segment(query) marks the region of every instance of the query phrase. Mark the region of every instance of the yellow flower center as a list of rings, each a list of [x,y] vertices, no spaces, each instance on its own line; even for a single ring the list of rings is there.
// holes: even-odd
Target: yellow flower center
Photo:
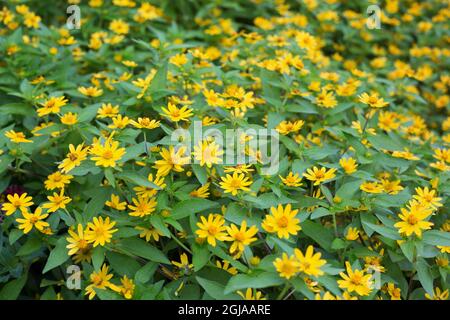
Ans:
[[[103,158],[108,160],[112,159],[114,155],[112,151],[110,150],[106,150],[103,154],[102,158],[103,156]]]
[[[407,221],[410,225],[414,225],[417,224],[418,220],[416,216],[415,218],[415,216],[411,214],[411,215],[408,216]]]
[[[277,223],[279,227],[284,228],[286,228],[288,226],[289,222],[288,218],[284,216],[279,219],[278,219]]]

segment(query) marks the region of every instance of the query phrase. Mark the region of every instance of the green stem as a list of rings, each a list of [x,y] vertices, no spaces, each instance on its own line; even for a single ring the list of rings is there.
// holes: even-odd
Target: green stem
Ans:
[[[284,287],[278,296],[276,300],[282,300],[286,293],[288,292],[290,285],[289,283],[286,283]]]

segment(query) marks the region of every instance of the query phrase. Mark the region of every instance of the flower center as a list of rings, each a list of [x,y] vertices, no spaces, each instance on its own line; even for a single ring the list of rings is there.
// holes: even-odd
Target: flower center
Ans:
[[[287,217],[284,216],[280,218],[277,223],[279,227],[284,228],[286,228],[287,227],[289,222],[287,218]]]

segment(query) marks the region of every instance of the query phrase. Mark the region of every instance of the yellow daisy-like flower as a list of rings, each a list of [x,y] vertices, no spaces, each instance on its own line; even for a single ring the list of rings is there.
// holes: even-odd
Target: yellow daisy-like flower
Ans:
[[[347,260],[345,263],[347,273],[341,272],[340,275],[343,280],[338,280],[337,282],[340,288],[345,289],[350,293],[354,291],[361,296],[365,296],[369,295],[372,290],[372,285],[373,281],[371,280],[372,274],[365,274],[364,271],[358,270],[357,269],[353,270],[349,262]]]
[[[375,108],[381,108],[386,107],[389,103],[390,102],[385,102],[384,99],[379,97],[378,93],[373,93],[369,95],[369,94],[364,92],[359,96],[358,97],[360,102],[370,106],[370,107]]]
[[[276,269],[280,276],[284,278],[289,279],[296,275],[298,271],[299,267],[299,263],[295,256],[293,255],[289,257],[286,253],[282,253],[282,258],[276,258],[274,262],[273,263]]]
[[[96,87],[90,86],[92,87],[80,87],[79,86],[78,91],[85,96],[90,97],[98,97],[102,95],[103,94],[103,90]]]
[[[308,179],[308,180],[313,181],[315,186],[320,184],[326,181],[334,178],[335,176],[336,169],[334,168],[328,170],[324,167],[320,168],[320,169],[315,166],[311,169],[307,169],[306,173],[303,173],[303,176]]]
[[[120,160],[124,156],[126,152],[126,148],[119,148],[119,142],[115,141],[109,138],[102,144],[98,142],[94,143],[91,149],[90,148],[90,153],[93,155],[92,160],[96,162],[96,166],[109,167],[116,167],[116,162]]]
[[[271,214],[266,215],[262,223],[262,228],[270,233],[276,233],[279,238],[289,238],[290,235],[296,235],[301,229],[299,224],[300,220],[295,218],[299,209],[291,210],[291,204],[287,204],[284,209],[280,203],[277,208],[271,206]]]
[[[169,118],[171,121],[175,122],[184,121],[188,121],[189,118],[193,116],[193,113],[191,109],[186,106],[179,108],[176,105],[169,102],[167,108],[163,107],[162,108],[162,112],[163,110],[162,116]]]
[[[345,236],[346,239],[350,241],[354,241],[358,239],[359,237],[359,231],[358,229],[354,227],[349,227]]]
[[[27,137],[25,135],[23,132],[17,132],[13,130],[10,130],[5,132],[5,136],[15,143],[32,143],[33,141],[25,138]]]
[[[382,193],[384,189],[383,190],[383,185],[376,182],[365,182],[360,185],[360,189],[365,192],[368,193]]]
[[[289,187],[298,187],[302,185],[301,180],[301,179],[298,173],[294,174],[292,173],[294,172],[289,172],[289,173],[284,179],[281,175],[279,176],[283,183],[285,185]]]
[[[198,146],[194,146],[194,150],[193,154],[196,160],[200,162],[200,166],[206,165],[209,169],[214,164],[222,163],[223,159],[221,157],[224,153],[220,146],[214,142],[209,142],[205,140],[199,142]]]
[[[206,239],[208,243],[212,246],[216,247],[216,240],[221,241],[225,241],[227,238],[226,232],[226,227],[224,226],[225,220],[221,215],[215,214],[209,214],[207,219],[203,216],[200,217],[201,222],[198,222],[197,225],[199,228],[196,233],[200,239]]]
[[[420,238],[423,230],[429,230],[433,224],[432,222],[425,221],[426,218],[432,214],[432,209],[419,205],[414,201],[412,201],[408,208],[401,208],[401,214],[399,214],[399,217],[402,221],[395,223],[394,226],[399,229],[399,233],[409,236],[414,233]]]
[[[79,252],[85,252],[89,250],[90,249],[90,245],[87,240],[85,236],[84,227],[80,224],[78,224],[77,227],[76,232],[73,227],[68,230],[69,235],[66,239],[69,244],[65,247],[69,250],[68,255],[73,255]]]
[[[155,165],[152,167],[158,170],[157,176],[165,176],[169,174],[171,170],[176,172],[180,172],[184,171],[183,166],[189,163],[190,159],[189,157],[184,156],[186,149],[184,146],[181,147],[176,150],[173,146],[169,146],[169,150],[163,147],[160,153],[163,159],[155,161]]]
[[[53,196],[48,196],[47,199],[51,202],[43,204],[43,208],[47,209],[47,212],[51,213],[56,211],[60,209],[64,209],[66,208],[66,204],[70,203],[72,200],[71,198],[64,195],[64,189],[61,189],[60,193],[53,193]]]
[[[190,263],[189,264],[189,259],[186,253],[182,253],[181,255],[180,253],[180,262],[175,261],[171,261],[172,264],[181,270],[183,270],[188,271],[193,269],[194,265]]]
[[[225,239],[233,242],[230,248],[230,253],[232,254],[236,252],[240,252],[244,251],[244,248],[252,243],[258,239],[255,236],[259,229],[255,226],[251,226],[248,230],[247,227],[247,223],[244,219],[241,224],[240,228],[234,224],[232,224],[228,227],[226,227],[227,232],[229,236]]]
[[[32,197],[27,195],[27,193],[24,193],[20,195],[16,193],[13,195],[7,195],[6,199],[7,197],[8,202],[3,203],[2,208],[2,209],[5,213],[6,217],[7,216],[11,215],[17,211],[15,210],[19,210],[23,213],[27,213],[28,209],[26,209],[34,204],[32,201]]]
[[[17,218],[16,220],[19,224],[18,229],[23,230],[24,234],[28,233],[34,228],[42,232],[45,228],[49,227],[49,224],[43,220],[48,217],[48,214],[42,214],[42,208],[38,207],[37,207],[34,212],[35,213],[26,212],[22,212],[22,214],[23,218]]]
[[[131,119],[130,124],[137,128],[142,129],[154,129],[160,127],[160,121],[155,120],[147,117],[141,118],[143,117],[139,117],[137,121],[132,120]]]
[[[44,115],[59,113],[62,107],[66,105],[68,101],[64,96],[60,96],[58,97],[52,97],[43,103],[39,104],[43,107],[37,109],[38,116],[41,117],[46,116]]]
[[[241,291],[237,291],[237,294],[243,298],[245,300],[267,300],[267,298],[263,296],[262,292],[257,290],[253,290],[252,288],[248,288],[245,293],[245,294]]]
[[[138,227],[135,227],[136,230],[140,230],[141,232],[139,235],[140,238],[145,238],[145,239],[148,243],[151,239],[152,237],[155,241],[159,241],[159,238],[164,235],[160,230],[152,227],[151,228],[147,228],[136,226]]]
[[[71,180],[73,179],[73,175],[66,175],[58,171],[54,173],[49,175],[45,181],[44,180],[45,188],[48,190],[61,189],[65,188],[66,185],[70,184]]]
[[[83,161],[87,158],[88,150],[90,148],[84,146],[83,144],[79,145],[76,148],[73,144],[69,144],[69,153],[67,154],[65,159],[60,163],[58,167],[63,173],[67,173],[76,167],[78,167],[81,163]]]
[[[89,243],[92,243],[94,247],[99,246],[97,245],[103,246],[107,243],[111,242],[111,239],[114,233],[118,231],[118,229],[113,229],[116,223],[110,220],[109,216],[104,219],[101,217],[94,217],[92,222],[88,223],[86,232],[85,233],[85,237]]]
[[[294,253],[299,263],[299,271],[311,276],[320,276],[325,273],[319,268],[326,264],[326,260],[321,259],[321,252],[314,253],[314,248],[310,245],[307,249],[304,255],[299,249],[294,249]]]
[[[111,197],[111,199],[105,202],[105,205],[111,208],[119,211],[123,211],[126,209],[127,203],[125,202],[120,202],[120,198],[118,195],[112,194]]]
[[[347,158],[341,158],[339,162],[340,165],[344,170],[346,174],[351,174],[357,171],[358,164],[357,164],[355,159],[351,157]]]
[[[154,212],[157,205],[157,201],[153,198],[145,198],[139,195],[137,199],[133,198],[132,201],[134,205],[128,205],[128,208],[132,211],[128,214],[131,216],[139,217],[143,217],[149,215]]]
[[[96,292],[95,289],[107,290],[105,289],[110,288],[111,288],[112,284],[110,281],[113,277],[113,275],[108,273],[109,271],[109,267],[105,264],[104,264],[101,269],[100,271],[96,272],[94,271],[90,276],[90,280],[91,284],[87,286],[85,290],[85,294],[88,295],[89,299],[91,300],[96,296]]]
[[[443,198],[437,197],[437,193],[436,190],[430,189],[428,187],[422,188],[419,187],[415,188],[416,195],[412,197],[417,200],[420,203],[422,203],[434,209],[436,209],[443,206],[441,202]]]
[[[149,174],[147,180],[155,185],[160,188],[158,189],[152,187],[142,186],[138,186],[133,188],[137,195],[143,197],[143,198],[147,198],[155,196],[159,190],[163,189],[167,186],[164,182],[164,177],[156,176],[154,179],[153,174]]]
[[[442,291],[439,287],[435,287],[433,291],[433,295],[432,296],[427,293],[425,293],[425,298],[429,300],[448,300],[449,294],[449,290],[447,289]]]
[[[252,184],[252,182],[249,177],[246,177],[245,174],[239,174],[236,172],[231,175],[227,174],[226,177],[221,177],[222,182],[220,182],[220,185],[222,189],[224,189],[225,194],[226,193],[230,193],[234,196],[237,195],[237,194],[239,190],[245,191],[249,191],[251,190],[247,187]]]
[[[210,195],[209,190],[210,183],[209,182],[199,188],[190,192],[190,196],[199,198],[203,198],[206,199]]]

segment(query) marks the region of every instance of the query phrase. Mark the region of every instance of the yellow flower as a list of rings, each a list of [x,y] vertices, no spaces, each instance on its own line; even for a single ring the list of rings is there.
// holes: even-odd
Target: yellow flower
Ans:
[[[188,121],[189,118],[193,116],[193,111],[186,106],[179,108],[176,105],[169,102],[167,108],[162,107],[162,112],[163,110],[162,116],[169,118],[171,121],[175,122],[184,121]]]
[[[398,194],[399,191],[403,190],[403,187],[400,185],[401,181],[399,180],[390,181],[386,179],[381,179],[381,186],[383,187],[383,191],[389,194],[393,195]]]
[[[245,300],[266,300],[268,299],[263,296],[261,291],[250,289],[252,288],[248,288],[245,293],[245,294],[241,291],[237,291],[237,294],[243,298]]]
[[[287,204],[284,210],[280,203],[277,208],[271,206],[271,215],[266,215],[262,223],[262,228],[270,233],[277,233],[278,238],[284,238],[288,239],[291,234],[295,236],[301,229],[299,223],[299,219],[295,218],[299,209],[291,210],[291,204]]]
[[[200,230],[196,230],[196,233],[200,239],[206,239],[211,246],[216,246],[216,240],[221,241],[225,241],[227,238],[226,232],[226,227],[224,226],[225,220],[221,215],[215,214],[209,214],[207,220],[204,216],[200,216],[201,222],[196,223]]]
[[[72,200],[70,197],[64,196],[64,189],[61,189],[60,193],[53,193],[53,196],[49,196],[46,198],[50,201],[49,203],[45,203],[42,207],[46,209],[50,213],[55,212],[60,209],[64,209],[66,208],[66,204],[70,203]]]
[[[199,188],[190,192],[190,196],[200,198],[208,198],[209,194],[209,188],[210,184],[209,182]]]
[[[420,160],[420,158],[416,156],[407,149],[403,150],[405,151],[393,151],[392,156],[398,158],[402,158],[408,160]]]
[[[383,185],[376,182],[365,182],[360,185],[360,189],[365,192],[368,193],[382,193],[383,191]]]
[[[384,99],[379,97],[378,93],[374,93],[370,94],[370,95],[364,92],[359,96],[358,97],[360,102],[370,106],[370,107],[377,108],[381,108],[386,107],[389,103],[384,101]]]
[[[57,172],[51,174],[46,178],[48,179],[44,181],[45,187],[48,190],[61,189],[65,188],[65,184],[69,185],[74,176],[70,175],[66,175],[61,173],[62,172],[57,171]]]
[[[79,87],[78,90],[80,93],[86,96],[91,97],[98,97],[102,95],[103,94],[103,90],[96,87],[92,87]]]
[[[244,174],[239,174],[235,172],[232,176],[228,174],[227,174],[225,178],[221,177],[222,182],[220,182],[220,185],[222,189],[224,189],[225,194],[226,193],[230,193],[234,196],[237,195],[237,194],[239,190],[245,191],[249,191],[251,190],[247,187],[252,184],[252,181],[247,176],[246,178]]]
[[[73,125],[77,123],[78,121],[78,115],[75,113],[69,112],[60,117],[61,123],[62,123],[66,125]]]
[[[105,205],[111,208],[116,210],[121,211],[125,210],[126,208],[127,203],[125,202],[120,202],[120,198],[118,195],[112,194],[111,197],[111,199],[105,202]]]
[[[103,103],[97,112],[97,118],[113,118],[119,114],[119,106],[112,106],[110,103],[106,104]]]
[[[82,225],[78,224],[77,228],[77,232],[75,232],[74,227],[70,228],[68,232],[70,236],[65,239],[70,243],[65,247],[69,250],[68,255],[73,255],[79,252],[85,252],[89,250],[90,249],[90,245],[85,237],[85,233]]]
[[[194,150],[193,154],[196,160],[200,162],[200,166],[206,165],[209,169],[214,164],[222,163],[223,160],[220,156],[224,153],[220,146],[214,142],[209,142],[205,140],[199,142],[198,146],[194,146]]]
[[[111,280],[113,276],[112,274],[108,274],[109,270],[109,267],[105,264],[104,264],[101,269],[100,271],[96,272],[94,271],[90,276],[90,280],[91,284],[87,286],[85,290],[87,292],[84,294],[88,295],[89,299],[91,300],[96,296],[96,292],[95,289],[107,290],[105,289],[110,288],[111,288],[112,283],[109,281]]]
[[[152,167],[158,170],[157,176],[165,176],[169,174],[171,170],[176,172],[180,172],[184,171],[182,166],[189,163],[190,159],[191,158],[182,156],[185,154],[186,148],[183,146],[179,148],[175,151],[174,147],[171,145],[168,150],[163,147],[160,153],[163,159],[155,161],[155,165]]]
[[[354,241],[358,239],[359,237],[359,230],[356,228],[350,227],[350,229],[349,227],[345,236],[346,239],[350,241]]]
[[[29,28],[39,29],[39,24],[41,20],[41,19],[39,16],[32,12],[28,12],[30,13],[26,13],[24,17],[24,24]]]
[[[150,118],[146,117],[142,118],[143,117],[139,117],[137,122],[133,120],[130,123],[135,127],[141,129],[154,129],[158,127],[160,127],[160,121],[152,120]]]
[[[238,272],[236,268],[231,266],[229,261],[223,260],[221,264],[221,262],[217,260],[216,263],[216,265],[217,267],[226,271],[230,274],[232,275],[236,275]]]
[[[27,213],[28,209],[26,209],[34,204],[32,201],[32,197],[27,195],[27,193],[24,193],[20,195],[16,193],[13,195],[7,195],[7,198],[8,202],[3,203],[2,208],[3,211],[5,211],[5,215],[7,216],[11,215],[17,211],[15,210],[19,210],[23,213]]]
[[[175,65],[179,67],[187,63],[188,61],[187,57],[185,54],[179,53],[181,54],[177,54],[171,57],[170,57],[169,61],[170,63]]]
[[[151,239],[152,237],[155,241],[159,241],[160,236],[164,236],[164,235],[159,229],[153,228],[146,228],[137,226],[137,227],[134,228],[141,231],[140,235],[139,233],[140,238],[145,238],[145,239],[148,243]]]
[[[233,242],[230,248],[230,253],[232,254],[236,252],[243,252],[245,247],[257,240],[255,236],[259,229],[255,226],[251,226],[247,231],[247,221],[242,221],[240,229],[234,224],[232,224],[228,227],[226,227],[227,232],[229,236],[225,239]]]
[[[443,206],[441,202],[443,198],[437,197],[436,190],[430,189],[428,187],[422,188],[419,187],[415,188],[416,195],[412,197],[417,200],[420,203],[422,203],[434,209],[436,209]]]
[[[131,216],[139,217],[143,217],[149,215],[154,212],[157,205],[157,201],[153,198],[145,198],[139,195],[137,199],[133,198],[132,201],[134,205],[128,205],[129,210],[133,210],[128,214]]]
[[[154,184],[160,188],[158,189],[152,187],[138,186],[133,188],[137,195],[143,197],[143,198],[147,198],[155,196],[159,190],[163,189],[167,186],[164,182],[164,177],[157,176],[153,179],[153,174],[149,174],[147,180],[148,178],[148,181]]]
[[[284,278],[289,279],[294,276],[295,276],[298,271],[299,267],[299,263],[295,256],[293,255],[289,257],[286,253],[282,253],[282,258],[276,258],[274,262],[273,263],[276,269],[280,276]]]
[[[15,143],[32,143],[33,141],[25,138],[27,137],[25,135],[23,132],[15,132],[14,130],[10,130],[5,132],[5,136]]]
[[[117,34],[127,34],[129,31],[129,25],[121,19],[115,19],[110,23],[109,28],[112,31]]]
[[[352,270],[351,264],[347,261],[345,262],[347,274],[343,272],[340,273],[340,275],[343,280],[339,280],[337,281],[340,288],[345,289],[350,293],[354,291],[361,296],[365,296],[369,295],[372,290],[372,285],[371,274],[364,274],[364,271],[358,270],[359,269]]]
[[[395,287],[394,283],[388,283],[387,286],[387,291],[391,298],[391,300],[401,300],[401,289]]]
[[[22,213],[23,218],[17,218],[16,220],[19,224],[18,229],[23,230],[24,234],[28,233],[34,228],[42,232],[46,227],[49,227],[49,224],[43,220],[48,217],[48,214],[42,214],[42,208],[38,207],[37,207],[34,212],[35,213],[25,212],[27,211],[23,212]]]
[[[103,246],[107,243],[111,242],[112,235],[119,230],[113,228],[117,222],[110,222],[109,216],[104,219],[101,217],[94,217],[92,222],[88,222],[86,233],[85,231],[85,236],[88,242],[93,244],[94,248],[99,245]]]
[[[61,107],[66,105],[68,101],[64,96],[61,96],[57,97],[52,97],[43,103],[40,103],[42,107],[37,109],[38,117],[42,117],[49,114],[55,113],[59,113],[61,109]]]
[[[438,287],[437,287],[433,290],[433,294],[432,296],[427,293],[426,292],[425,297],[429,300],[448,300],[449,294],[449,290],[447,289],[443,291]]]
[[[96,166],[111,167],[116,167],[116,162],[120,160],[126,152],[126,148],[119,148],[119,142],[111,139],[113,138],[109,138],[105,140],[103,145],[97,141],[92,147],[89,152],[93,155],[92,160],[96,162],[95,164]]]
[[[125,297],[125,299],[132,299],[134,293],[135,287],[134,281],[130,279],[125,275],[121,278],[121,282],[120,291],[121,295]]]
[[[298,173],[294,174],[292,173],[294,172],[289,172],[289,174],[284,178],[281,176],[279,176],[283,183],[284,184],[287,186],[292,187],[298,187],[302,185],[301,180],[301,179]]]
[[[193,269],[194,265],[189,263],[189,261],[188,257],[186,253],[182,253],[181,255],[180,253],[180,262],[172,261],[170,262],[181,270],[183,270],[186,272],[188,272]]]
[[[328,91],[324,89],[323,88],[321,92],[316,98],[316,99],[315,103],[320,106],[326,108],[333,108],[337,106],[337,101],[332,92],[328,92]]]
[[[88,147],[84,148],[83,144],[79,145],[75,148],[73,144],[69,144],[69,152],[64,160],[60,163],[58,167],[63,173],[67,173],[73,169],[74,168],[80,165],[82,161],[83,161],[87,158],[88,148]]]
[[[401,208],[401,214],[399,214],[399,217],[402,221],[395,223],[394,226],[399,229],[399,233],[409,236],[414,232],[420,238],[422,234],[422,230],[426,230],[430,229],[433,224],[432,222],[424,221],[426,218],[432,214],[432,209],[420,205],[414,200],[405,208]]]
[[[108,126],[109,128],[114,129],[124,129],[131,121],[127,116],[123,116],[119,114],[119,115],[116,116],[112,118],[112,122],[114,122]]]
[[[285,135],[289,134],[290,133],[298,132],[303,126],[305,122],[302,120],[298,120],[293,122],[289,121],[283,121],[278,124],[276,128],[276,129],[280,134]]]
[[[319,169],[315,166],[311,169],[307,169],[307,172],[302,175],[309,180],[314,182],[314,185],[318,185],[326,181],[334,178],[335,176],[336,169],[334,168],[328,170],[324,167],[323,167]]]
[[[351,174],[357,171],[358,164],[357,164],[355,159],[351,157],[347,158],[341,158],[339,162],[340,165],[344,170],[346,174]]]
[[[300,249],[294,249],[294,253],[299,264],[298,270],[308,275],[317,277],[323,275],[324,273],[320,268],[326,264],[326,260],[320,259],[322,254],[318,252],[314,254],[314,248],[310,245],[307,249],[304,256]]]

